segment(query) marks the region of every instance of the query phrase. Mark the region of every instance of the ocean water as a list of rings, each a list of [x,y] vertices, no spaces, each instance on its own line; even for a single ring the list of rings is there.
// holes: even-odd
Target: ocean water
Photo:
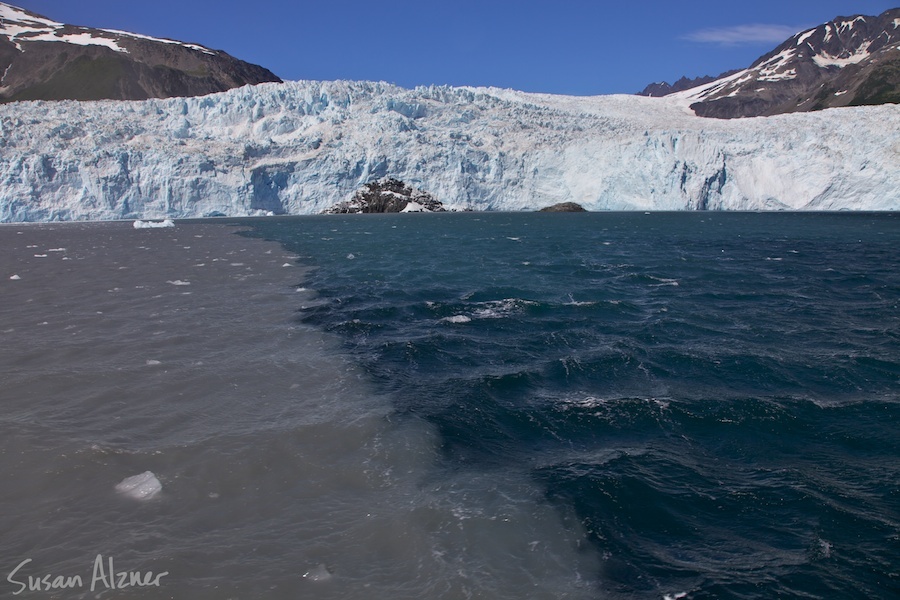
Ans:
[[[767,214],[691,213],[501,214],[327,216],[182,223],[171,229],[136,230],[124,223],[1,227],[0,411],[0,594],[29,598],[896,598],[900,588],[900,218],[892,214]],[[134,499],[115,490],[121,480],[150,470],[162,489],[150,499]],[[118,590],[96,572],[112,558],[115,572],[138,573],[138,583]]]

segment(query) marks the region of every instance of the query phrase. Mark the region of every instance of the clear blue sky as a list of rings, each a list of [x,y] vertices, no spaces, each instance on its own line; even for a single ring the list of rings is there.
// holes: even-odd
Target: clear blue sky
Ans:
[[[442,0],[376,0],[253,0],[4,0],[65,23],[123,30],[199,43],[268,68],[283,79],[334,79],[383,80],[407,87],[431,84],[498,86],[528,91],[583,95],[637,92],[650,82],[719,73],[732,68],[743,68],[795,32],[840,16],[876,14],[900,5],[900,0],[801,0],[707,1],[638,0],[602,1],[576,0]]]

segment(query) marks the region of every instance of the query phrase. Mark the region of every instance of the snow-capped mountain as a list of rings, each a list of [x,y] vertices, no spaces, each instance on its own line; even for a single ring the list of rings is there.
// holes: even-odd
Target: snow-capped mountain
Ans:
[[[900,105],[836,109],[763,118],[723,120],[696,117],[678,95],[661,98],[633,96],[567,97],[482,88],[427,87],[409,90],[382,83],[337,82],[262,84],[202,97],[123,102],[23,102],[0,105],[0,221],[162,218],[225,215],[317,213],[351,197],[362,184],[390,176],[431,194],[448,209],[531,210],[570,201],[590,210],[794,209],[801,210],[900,210]]]
[[[4,3],[0,5],[0,101],[46,99],[50,100],[139,99],[162,97],[204,95],[254,83],[281,81],[276,76],[264,68],[238,60],[223,52],[201,46],[125,32],[67,25]]]
[[[816,110],[833,107],[894,103],[900,103],[900,8],[889,10],[877,17],[865,16],[842,17],[795,35],[746,69],[679,93],[682,98],[692,101],[691,108],[700,116],[727,118],[767,115]]]
[[[737,70],[733,70],[717,76],[702,76],[694,78],[688,78],[684,76],[670,84],[664,81],[655,82],[646,86],[638,95],[653,97],[660,97],[700,86],[722,78],[737,72]]]

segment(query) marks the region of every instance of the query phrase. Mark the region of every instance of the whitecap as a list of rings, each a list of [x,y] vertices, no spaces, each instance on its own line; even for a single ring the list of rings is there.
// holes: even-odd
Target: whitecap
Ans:
[[[477,304],[484,307],[477,310],[474,314],[475,317],[488,319],[495,318],[502,318],[519,311],[524,307],[537,305],[538,303],[533,301],[515,298],[507,298],[502,300],[481,302]]]
[[[677,287],[679,284],[678,280],[674,279],[658,277],[650,275],[647,276],[651,279],[662,283],[656,284],[652,284],[651,287],[673,286]]]
[[[190,281],[174,280],[168,280],[165,282],[176,286],[185,286],[190,285]]]
[[[470,317],[463,315],[453,315],[455,316],[446,317],[440,320],[443,322],[454,323],[467,323],[473,321]]]
[[[21,280],[21,278],[19,275],[15,274],[11,276],[8,278],[11,280]]]

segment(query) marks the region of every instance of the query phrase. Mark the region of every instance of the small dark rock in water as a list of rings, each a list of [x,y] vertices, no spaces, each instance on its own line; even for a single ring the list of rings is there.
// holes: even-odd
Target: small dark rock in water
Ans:
[[[550,206],[542,208],[539,212],[588,212],[580,205],[573,202],[563,202],[565,203],[560,203]]]
[[[355,193],[351,200],[339,203],[324,211],[325,214],[382,213],[411,212],[445,212],[442,203],[426,192],[414,188],[395,178],[385,178],[378,181],[367,183]]]

